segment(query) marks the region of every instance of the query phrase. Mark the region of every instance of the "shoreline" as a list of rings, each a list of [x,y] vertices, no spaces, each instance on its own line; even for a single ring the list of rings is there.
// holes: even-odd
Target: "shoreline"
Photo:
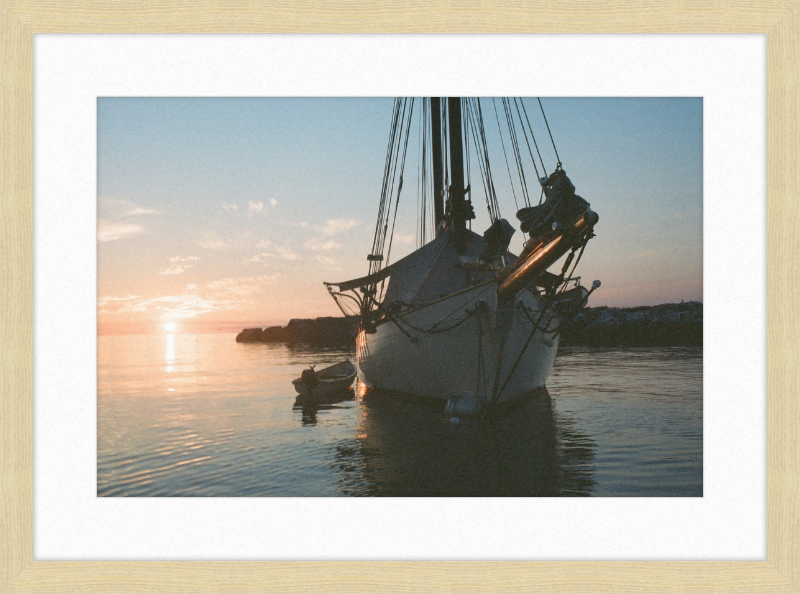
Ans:
[[[565,322],[561,333],[560,346],[703,346],[703,302],[691,301],[686,302],[627,308],[597,307],[584,309],[572,319]],[[236,342],[249,343],[257,342],[270,343],[306,344],[318,346],[344,346],[353,344],[357,330],[357,317],[320,317],[308,319],[293,319],[285,326],[275,326],[264,328],[245,328],[236,337]]]

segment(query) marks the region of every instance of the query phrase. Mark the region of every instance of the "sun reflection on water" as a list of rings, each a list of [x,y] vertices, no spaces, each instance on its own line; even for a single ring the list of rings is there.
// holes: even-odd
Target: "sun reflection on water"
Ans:
[[[166,363],[166,372],[173,372],[175,369],[174,361],[175,362],[175,334],[166,334],[166,351],[165,355]]]

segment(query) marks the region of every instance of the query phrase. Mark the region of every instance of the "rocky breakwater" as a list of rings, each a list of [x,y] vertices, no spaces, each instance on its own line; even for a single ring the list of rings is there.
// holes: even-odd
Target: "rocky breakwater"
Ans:
[[[239,333],[236,338],[236,342],[283,342],[293,344],[309,344],[319,346],[336,346],[353,345],[357,329],[357,319],[352,317],[321,317],[313,319],[293,319],[284,327],[278,326],[263,328],[248,328]]]
[[[564,323],[559,344],[563,346],[698,346],[703,344],[703,305],[699,302],[680,303],[628,308],[614,308],[604,307],[586,308],[571,320]],[[308,344],[318,346],[353,346],[357,330],[357,317],[323,317],[314,319],[292,319],[285,327],[247,328],[236,336],[236,342],[283,342],[291,344]]]
[[[560,345],[568,346],[698,346],[703,344],[703,306],[701,302],[692,301],[679,303],[629,308],[610,308],[606,307],[586,308],[565,325],[562,331]]]

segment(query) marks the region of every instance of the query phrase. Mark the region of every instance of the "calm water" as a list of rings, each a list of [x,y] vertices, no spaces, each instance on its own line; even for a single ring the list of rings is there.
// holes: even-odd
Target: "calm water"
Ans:
[[[562,348],[548,384],[548,393],[532,398],[490,422],[444,423],[440,406],[373,393],[320,407],[313,415],[293,407],[295,395],[291,381],[310,363],[321,368],[353,354],[349,351],[300,349],[268,344],[236,344],[233,335],[172,335],[150,336],[100,336],[98,352],[98,496],[547,496],[570,495],[619,496],[702,496],[702,350],[698,348],[627,349]]]

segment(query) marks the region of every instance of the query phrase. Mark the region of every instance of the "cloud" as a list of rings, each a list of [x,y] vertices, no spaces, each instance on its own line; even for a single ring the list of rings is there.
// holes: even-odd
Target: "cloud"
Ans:
[[[210,282],[200,289],[196,283],[187,285],[184,294],[162,296],[144,299],[136,295],[127,295],[123,297],[105,296],[98,299],[98,314],[156,313],[163,319],[193,318],[199,315],[217,312],[234,310],[253,305],[256,301],[253,296],[261,297],[268,286],[277,284],[281,278],[278,274],[259,276],[225,278]]]
[[[148,299],[142,299],[137,296],[130,296],[125,298],[109,297],[103,297],[98,300],[98,313],[109,314],[159,312],[162,318],[191,318],[201,314],[235,309],[237,305],[235,301],[209,299],[189,294],[157,297]]]
[[[98,299],[98,305],[101,307],[112,303],[130,301],[139,299],[139,295],[128,295],[124,297],[118,297],[106,296]]]
[[[339,262],[332,258],[326,256],[318,255],[314,257],[317,261],[325,265],[339,270]]]
[[[321,242],[318,238],[314,238],[305,243],[306,247],[312,250],[317,251],[329,251],[341,247],[341,244],[340,244],[334,240],[330,240],[326,242]]]
[[[264,203],[260,201],[256,202],[250,201],[248,203],[248,209],[250,213],[257,213],[262,211],[264,207]]]
[[[270,204],[273,208],[274,207],[276,206],[278,202],[276,199],[272,198],[270,200]]]
[[[202,234],[202,238],[195,242],[198,245],[206,249],[218,251],[228,249],[232,245],[213,231],[207,231]]]
[[[98,203],[99,209],[103,214],[115,218],[130,216],[161,214],[161,212],[152,208],[141,206],[129,200],[123,199],[100,198]]]
[[[287,260],[297,260],[301,258],[289,248],[276,245],[271,241],[267,239],[259,240],[256,247],[265,250],[270,250],[270,252],[265,252],[250,259],[249,262],[260,262],[262,258],[278,257]]]
[[[273,251],[277,253],[278,257],[287,260],[298,260],[299,256],[293,252],[288,248],[277,246],[273,247]]]
[[[159,211],[147,208],[140,207],[136,207],[124,213],[126,216],[145,215],[155,214],[159,214]]]
[[[177,275],[181,274],[191,267],[191,265],[181,265],[161,270],[160,273],[162,275]]]
[[[131,237],[141,233],[145,230],[141,226],[132,224],[122,223],[115,223],[99,218],[97,227],[98,233],[97,237],[99,242],[103,243]]]
[[[234,204],[223,204],[222,207],[226,212],[229,211],[238,211],[238,205]]]
[[[349,230],[359,225],[360,221],[357,219],[344,219],[341,218],[337,219],[328,219],[324,226],[315,226],[319,231],[328,236],[332,236]]]
[[[183,258],[179,256],[176,256],[169,259],[169,262],[174,263],[180,262],[195,261],[199,261],[199,257],[195,256],[191,256]]]
[[[281,224],[287,226],[305,228],[309,227],[307,221],[289,222],[291,221],[281,220]]]
[[[262,293],[265,286],[276,284],[280,278],[280,274],[272,274],[255,277],[237,277],[225,278],[210,282],[205,287],[211,291],[213,296],[221,297],[232,296],[247,296]]]
[[[286,260],[297,260],[301,258],[291,250],[291,249],[279,246],[273,246],[271,252],[265,252],[255,255],[244,262],[249,263],[256,263],[263,262],[265,258],[280,258]],[[260,242],[259,247],[260,245],[265,242]]]

